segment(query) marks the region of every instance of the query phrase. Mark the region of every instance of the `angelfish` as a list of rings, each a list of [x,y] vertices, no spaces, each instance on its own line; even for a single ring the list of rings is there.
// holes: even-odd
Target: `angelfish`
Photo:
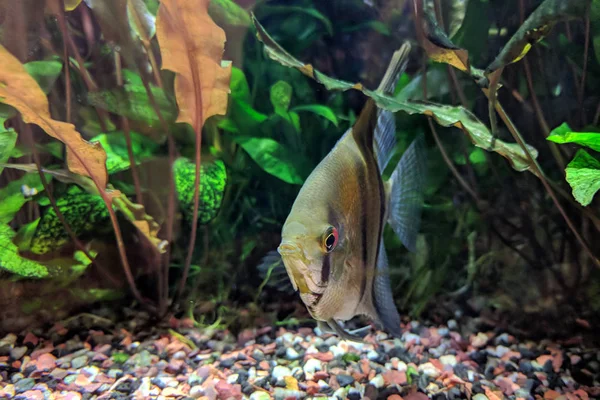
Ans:
[[[278,248],[290,280],[310,313],[322,329],[329,328],[346,340],[361,340],[344,330],[337,321],[346,321],[358,315],[365,315],[396,337],[401,336],[400,317],[393,300],[389,277],[387,258],[382,236],[385,223],[389,223],[408,250],[414,250],[419,226],[424,186],[425,162],[423,137],[417,138],[402,155],[389,180],[384,181],[382,175],[395,149],[395,119],[391,112],[381,109],[369,98],[354,126],[347,131],[309,176],[300,190],[282,230],[282,240]],[[390,94],[394,89],[398,76],[405,68],[410,46],[406,42],[393,56],[389,66],[377,90],[382,93]]]

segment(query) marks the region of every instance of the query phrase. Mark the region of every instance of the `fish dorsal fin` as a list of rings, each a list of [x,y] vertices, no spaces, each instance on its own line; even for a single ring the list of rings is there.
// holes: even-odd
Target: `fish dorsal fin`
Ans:
[[[373,153],[374,135],[377,122],[377,108],[375,102],[369,98],[366,103],[361,112],[358,119],[352,129],[352,135],[361,152],[366,156]],[[374,156],[372,155],[368,157],[370,158]]]
[[[393,154],[396,143],[395,135],[396,127],[394,114],[390,111],[379,109],[376,128],[374,136],[376,156],[379,170],[383,173]],[[378,92],[386,94],[392,94],[395,87],[400,76],[406,68],[408,57],[410,50],[410,46],[407,41],[401,48],[394,53],[391,61],[377,90]]]
[[[416,138],[403,155],[390,178],[391,188],[389,214],[389,222],[398,237],[410,251],[414,251],[416,246],[416,238],[420,227],[421,213],[425,187],[427,169],[425,144],[423,134]]]

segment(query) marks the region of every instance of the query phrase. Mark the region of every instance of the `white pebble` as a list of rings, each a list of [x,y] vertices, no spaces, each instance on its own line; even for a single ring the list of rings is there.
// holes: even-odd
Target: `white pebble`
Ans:
[[[199,398],[203,396],[204,394],[204,390],[201,385],[198,385],[191,387],[189,392],[189,396],[193,398]]]
[[[438,370],[432,363],[428,362],[420,365],[419,364],[418,371],[428,376],[433,378],[437,378],[440,374]]]
[[[320,360],[316,359],[311,359],[307,360],[303,367],[304,372],[307,373],[313,374],[317,371],[321,371],[322,369],[322,363]]]
[[[286,350],[286,358],[290,360],[295,360],[301,357],[301,355],[292,347],[288,347]]]
[[[232,374],[227,377],[227,382],[230,384],[235,384],[237,381],[239,377],[239,374]]]
[[[367,358],[371,361],[377,360],[379,358],[379,354],[376,351],[372,350],[367,353]]]
[[[271,376],[276,379],[282,378],[286,376],[292,376],[292,373],[290,369],[286,367],[278,365],[273,370]]]
[[[440,357],[439,360],[443,365],[455,366],[457,364],[457,360],[455,355],[454,355],[448,354],[450,355],[445,355]]]
[[[318,349],[314,346],[316,345],[311,345],[306,349],[305,354],[314,354],[319,353]]]
[[[343,350],[343,349],[336,345],[330,347],[330,351],[333,353],[334,357],[338,357],[342,356],[347,352]]]
[[[271,398],[268,393],[267,393],[263,391],[256,391],[252,393],[249,398],[251,400],[270,400]]]
[[[420,336],[409,332],[405,332],[402,337],[402,340],[406,342],[414,341],[415,344],[420,344]]]
[[[379,389],[383,387],[384,385],[384,380],[382,376],[383,375],[378,374],[372,379],[368,382],[377,388]]]

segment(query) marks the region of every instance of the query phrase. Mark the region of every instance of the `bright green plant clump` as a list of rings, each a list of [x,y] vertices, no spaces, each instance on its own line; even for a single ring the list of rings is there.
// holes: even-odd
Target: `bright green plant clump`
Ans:
[[[16,233],[6,224],[0,224],[0,268],[22,277],[30,277],[41,278],[48,275],[48,271],[46,267],[34,261],[23,258],[18,254],[18,249],[16,245],[11,242]]]
[[[202,224],[206,224],[216,216],[221,206],[223,196],[227,181],[227,172],[224,164],[221,160],[217,160],[209,163],[202,163],[201,167],[200,194],[198,214],[198,223]],[[178,158],[173,165],[175,178],[175,184],[181,209],[186,221],[191,222],[193,217],[194,199],[195,164],[185,158]]]
[[[100,196],[79,192],[69,194],[57,199],[57,205],[67,222],[77,237],[93,232],[96,233],[104,227],[109,226],[109,214],[105,205]],[[54,211],[53,207],[48,207],[42,216],[32,240],[30,250],[36,254],[43,254],[57,249],[69,242],[70,238],[62,223]]]

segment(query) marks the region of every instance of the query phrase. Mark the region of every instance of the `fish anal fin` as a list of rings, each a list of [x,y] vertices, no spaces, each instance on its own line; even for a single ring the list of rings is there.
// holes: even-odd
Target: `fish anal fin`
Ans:
[[[380,246],[376,271],[373,283],[373,302],[378,321],[383,327],[387,331],[396,337],[401,337],[402,333],[400,329],[400,316],[394,303],[389,276],[387,256],[382,242]]]

